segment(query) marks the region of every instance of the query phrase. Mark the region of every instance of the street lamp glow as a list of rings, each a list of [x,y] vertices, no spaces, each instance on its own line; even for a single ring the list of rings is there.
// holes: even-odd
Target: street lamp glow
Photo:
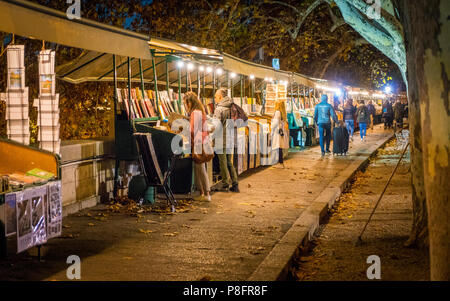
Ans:
[[[177,66],[177,67],[181,69],[182,67],[183,69],[184,63],[183,61],[182,61],[178,61]]]

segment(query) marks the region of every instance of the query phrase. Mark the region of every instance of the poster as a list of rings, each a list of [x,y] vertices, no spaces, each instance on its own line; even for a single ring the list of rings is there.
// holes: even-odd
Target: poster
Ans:
[[[31,199],[31,204],[32,226],[32,246],[41,245],[47,242],[47,238],[45,212],[45,200],[47,197],[47,185],[42,187],[38,187],[33,190],[33,196]]]
[[[48,184],[47,215],[47,239],[48,239],[60,236],[62,231],[62,209],[61,186],[61,181],[56,181],[58,182],[53,182]]]
[[[9,77],[10,75],[10,84],[9,88],[12,89],[21,89],[22,87],[22,78],[21,69],[12,69],[10,72]]]
[[[28,189],[20,193],[16,193],[16,203],[17,225],[17,254],[31,247],[32,245],[32,236],[31,205],[32,189]]]
[[[16,206],[16,193],[12,193],[5,195],[5,225],[6,227],[5,232],[6,236],[10,236],[16,233],[17,229],[17,225]]]
[[[53,83],[52,76],[50,75],[41,75],[41,79],[40,83],[41,85],[41,89],[40,93],[43,94],[53,94],[53,90],[52,87]]]

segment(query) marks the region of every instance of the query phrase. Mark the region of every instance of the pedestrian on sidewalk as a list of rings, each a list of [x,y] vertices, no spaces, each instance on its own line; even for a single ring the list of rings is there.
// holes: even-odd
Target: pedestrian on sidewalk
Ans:
[[[364,102],[364,100],[360,100],[360,104],[357,110],[357,115],[360,131],[361,141],[365,141],[367,131],[367,127],[370,123],[370,114],[368,109]]]
[[[370,117],[370,128],[373,132],[374,125],[374,122],[376,114],[376,110],[372,100],[369,100],[367,107],[369,111]]]
[[[392,105],[389,99],[388,99],[384,101],[382,108],[382,117],[384,120],[384,129],[387,129],[392,127],[393,119],[393,110]]]
[[[212,146],[207,129],[206,120],[207,119],[205,109],[194,92],[187,92],[184,96],[183,100],[187,113],[190,118],[190,131],[191,137],[192,155],[194,163],[194,176],[196,187],[200,191],[200,195],[193,199],[197,201],[211,201],[209,179],[206,170],[206,163],[212,160],[214,155]]]
[[[332,105],[328,103],[328,97],[325,93],[321,97],[321,102],[315,106],[314,121],[318,125],[320,138],[320,145],[322,154],[322,158],[327,153],[331,153],[330,149],[331,135],[331,118],[336,123],[339,121]]]
[[[344,121],[347,127],[351,141],[353,141],[354,130],[355,126],[355,122],[354,122],[356,115],[356,108],[353,104],[353,99],[348,99],[344,107]]]
[[[399,98],[395,103],[393,110],[394,110],[394,116],[396,125],[395,127],[396,132],[397,130],[398,129],[402,129],[403,127],[404,106],[401,102]]]
[[[216,153],[219,160],[220,172],[222,180],[221,187],[217,190],[222,191],[226,191],[239,192],[238,178],[236,170],[233,164],[234,144],[234,136],[227,135],[227,131],[234,131],[235,129],[227,128],[235,123],[226,121],[231,120],[231,107],[233,103],[232,99],[228,95],[228,91],[222,87],[215,93],[215,102],[217,106],[214,113],[214,117],[221,122],[223,130],[223,148],[221,153]],[[231,177],[231,189],[229,183]]]
[[[286,126],[287,115],[284,101],[277,101],[275,105],[275,113],[271,123],[272,131],[272,149],[278,151],[278,163],[285,169],[283,154],[283,149],[289,149],[289,137],[286,131]]]

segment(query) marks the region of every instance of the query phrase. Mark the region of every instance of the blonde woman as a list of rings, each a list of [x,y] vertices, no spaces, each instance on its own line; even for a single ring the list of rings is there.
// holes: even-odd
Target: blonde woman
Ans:
[[[206,163],[212,159],[213,155],[212,148],[210,149],[211,154],[205,154],[206,148],[205,146],[209,140],[206,123],[206,114],[203,106],[194,92],[187,92],[184,96],[183,100],[187,113],[190,118],[191,141],[194,166],[195,180],[196,186],[200,192],[200,196],[193,199],[197,201],[211,201],[209,179],[206,170]],[[198,146],[201,146],[201,151],[198,151]]]
[[[286,128],[287,115],[284,101],[278,101],[275,105],[275,111],[274,116],[272,120],[272,149],[274,150],[278,149],[278,161],[280,165],[281,163],[282,168],[285,168],[283,156],[283,149],[287,149],[289,142],[289,134]]]

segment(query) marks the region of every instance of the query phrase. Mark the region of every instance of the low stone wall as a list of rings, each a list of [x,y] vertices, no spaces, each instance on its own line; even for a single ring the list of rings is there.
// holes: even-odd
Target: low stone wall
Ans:
[[[64,216],[74,213],[82,209],[95,206],[100,203],[106,201],[112,198],[114,186],[114,170],[115,166],[114,153],[114,141],[108,140],[81,140],[79,141],[63,141],[61,147],[63,212]]]

